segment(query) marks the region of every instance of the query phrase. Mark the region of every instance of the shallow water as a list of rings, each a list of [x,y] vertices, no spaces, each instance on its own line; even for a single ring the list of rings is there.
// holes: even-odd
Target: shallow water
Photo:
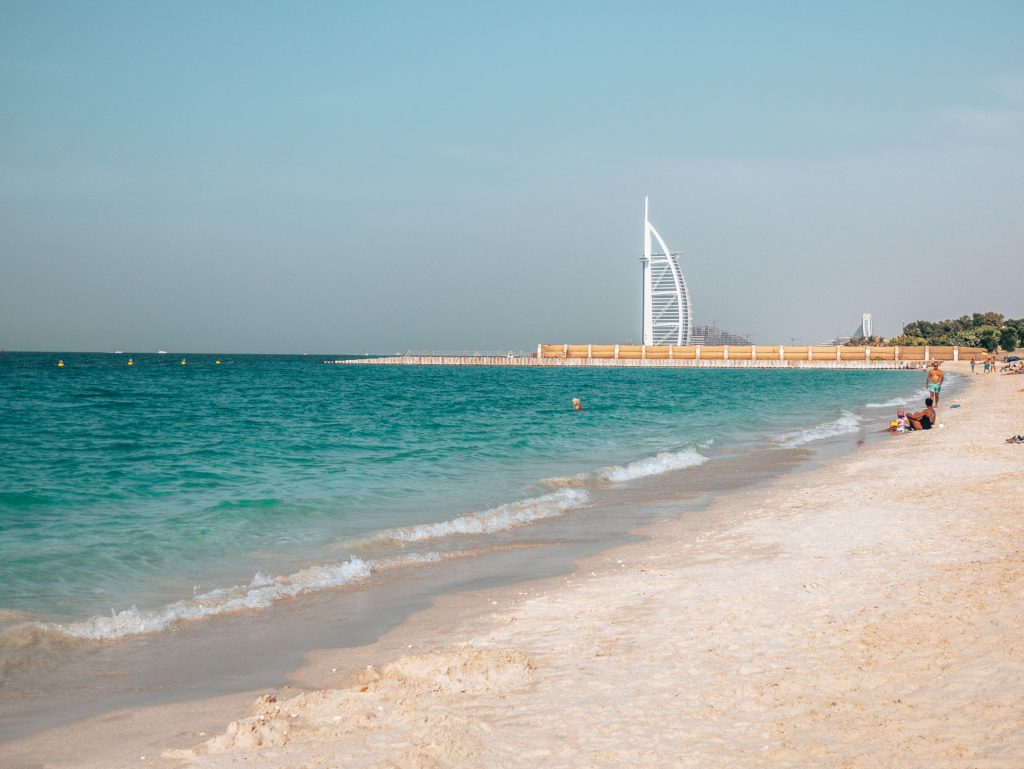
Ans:
[[[195,619],[239,608],[258,608],[284,597],[364,580],[373,571],[456,556],[472,537],[477,548],[498,532],[585,508],[595,485],[626,482],[704,463],[723,453],[770,441],[792,447],[855,431],[867,403],[892,403],[917,391],[918,372],[330,366],[311,356],[221,356],[137,355],[88,354],[8,353],[0,377],[0,612],[59,625],[76,636],[107,637],[165,629],[181,618]],[[585,411],[573,413],[571,398],[581,397]]]

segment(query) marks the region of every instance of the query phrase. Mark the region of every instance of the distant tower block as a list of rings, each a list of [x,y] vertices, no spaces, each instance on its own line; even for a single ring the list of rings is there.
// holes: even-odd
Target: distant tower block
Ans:
[[[641,258],[643,266],[643,345],[689,345],[692,338],[692,310],[687,285],[678,265],[678,254],[670,251],[664,241],[649,220],[648,211],[648,198],[645,197],[644,232],[644,254]],[[652,250],[652,235],[662,251],[656,254]]]
[[[873,335],[872,328],[872,316],[869,312],[862,315],[862,323],[854,333],[851,338],[855,340],[869,338]]]

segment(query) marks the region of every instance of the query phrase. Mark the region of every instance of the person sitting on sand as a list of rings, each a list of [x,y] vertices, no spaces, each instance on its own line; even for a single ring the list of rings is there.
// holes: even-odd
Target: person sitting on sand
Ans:
[[[933,408],[933,402],[932,398],[926,398],[925,403],[925,409],[916,413],[908,413],[906,416],[912,429],[917,430],[930,430],[936,421],[936,413]]]
[[[941,370],[939,361],[934,361],[931,368],[927,370],[926,381],[927,387],[933,398],[935,405],[939,405],[939,395],[944,378],[944,372]]]

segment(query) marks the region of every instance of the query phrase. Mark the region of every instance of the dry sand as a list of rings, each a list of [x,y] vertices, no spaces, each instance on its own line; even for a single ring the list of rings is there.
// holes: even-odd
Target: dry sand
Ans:
[[[1005,444],[1006,436],[1024,431],[1024,377],[977,376],[958,409],[941,408],[942,430],[893,437],[808,473],[787,476],[762,489],[719,499],[713,528],[698,536],[677,523],[656,527],[652,539],[591,558],[570,578],[446,599],[487,603],[487,614],[464,619],[446,641],[375,666],[346,681],[331,680],[330,661],[357,659],[350,653],[323,653],[296,679],[336,687],[261,697],[226,724],[238,698],[124,714],[63,728],[7,745],[12,765],[60,766],[319,767],[878,767],[1023,767],[1024,759],[1024,445]],[[417,634],[406,627],[362,655],[375,660]],[[436,607],[410,623],[439,627]],[[102,739],[118,728],[123,739],[117,751]],[[196,724],[218,722],[219,729],[200,736]]]

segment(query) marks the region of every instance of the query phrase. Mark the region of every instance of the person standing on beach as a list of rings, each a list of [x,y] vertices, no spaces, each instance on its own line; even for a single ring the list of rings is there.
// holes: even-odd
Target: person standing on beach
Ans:
[[[970,361],[970,365],[972,373],[973,374],[975,374],[976,360],[972,357]]]
[[[926,379],[927,387],[933,398],[936,406],[939,404],[939,395],[944,378],[944,372],[941,370],[939,361],[934,361],[931,368],[928,370]]]

